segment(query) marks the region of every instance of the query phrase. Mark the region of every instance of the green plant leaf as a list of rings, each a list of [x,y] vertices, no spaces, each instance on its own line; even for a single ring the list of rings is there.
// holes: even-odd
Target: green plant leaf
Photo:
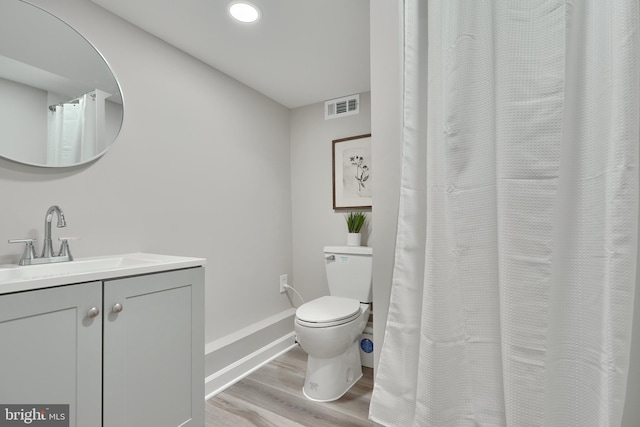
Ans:
[[[357,211],[353,211],[346,215],[345,214],[346,223],[347,221],[348,232],[353,233],[359,233],[362,228],[366,222],[367,218],[364,212]]]

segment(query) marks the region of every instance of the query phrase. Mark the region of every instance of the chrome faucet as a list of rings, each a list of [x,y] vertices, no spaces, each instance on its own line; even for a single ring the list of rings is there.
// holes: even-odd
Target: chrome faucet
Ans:
[[[18,265],[27,265],[51,263],[69,261],[74,260],[69,249],[68,240],[71,238],[58,238],[61,242],[60,249],[58,255],[54,254],[51,233],[51,225],[54,213],[58,216],[57,228],[66,227],[66,222],[63,211],[57,205],[53,205],[47,210],[45,218],[45,230],[43,247],[41,256],[37,257],[34,245],[35,239],[15,239],[9,240],[9,243],[25,243],[25,249]]]
[[[57,205],[53,205],[47,210],[45,218],[45,225],[44,223],[45,231],[43,248],[41,258],[50,258],[54,256],[51,235],[51,225],[54,213],[56,213],[58,217],[57,228],[66,227],[66,222],[63,211]]]

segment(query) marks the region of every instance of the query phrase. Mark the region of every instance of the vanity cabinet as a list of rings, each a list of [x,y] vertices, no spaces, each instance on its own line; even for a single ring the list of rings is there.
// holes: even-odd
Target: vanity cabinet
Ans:
[[[70,426],[84,427],[163,426],[204,426],[204,269],[199,267],[5,294],[0,295],[0,405],[12,403],[26,405],[47,404],[70,404]]]
[[[103,427],[138,426],[204,426],[204,313],[203,268],[185,270],[105,281],[104,285],[103,404]]]
[[[101,281],[76,285],[0,295],[0,405],[15,404],[25,405],[25,411],[33,405],[52,404],[69,404],[69,426],[99,426],[101,421],[102,341],[102,323],[100,315],[92,318],[86,314],[94,307],[101,309],[102,291]],[[4,414],[0,414],[0,419],[5,420]]]

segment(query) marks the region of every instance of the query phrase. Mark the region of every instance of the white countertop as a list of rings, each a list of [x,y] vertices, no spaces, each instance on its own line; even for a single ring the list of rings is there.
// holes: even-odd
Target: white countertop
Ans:
[[[0,265],[0,294],[52,287],[62,285],[109,279],[193,267],[206,265],[206,259],[144,253],[125,254],[82,258],[78,258],[73,261],[49,264],[22,266],[11,264]]]

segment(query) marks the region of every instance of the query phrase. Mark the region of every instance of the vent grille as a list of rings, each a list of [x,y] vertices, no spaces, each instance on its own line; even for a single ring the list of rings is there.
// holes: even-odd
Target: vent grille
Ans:
[[[351,115],[359,113],[359,94],[355,94],[357,95],[353,95],[341,98],[325,101],[325,120],[330,119]]]

